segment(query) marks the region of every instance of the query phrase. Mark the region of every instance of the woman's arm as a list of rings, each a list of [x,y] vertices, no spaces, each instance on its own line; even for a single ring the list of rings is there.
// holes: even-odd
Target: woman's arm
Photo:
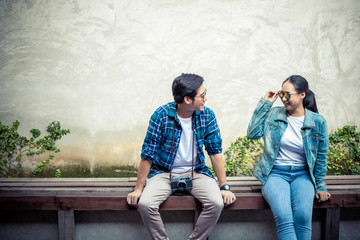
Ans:
[[[266,117],[273,104],[277,98],[276,92],[271,90],[266,93],[265,97],[260,100],[257,106],[249,123],[247,131],[247,136],[251,139],[258,139],[262,137],[264,133],[264,125]]]
[[[318,147],[317,156],[315,161],[314,170],[314,176],[316,184],[316,188],[317,192],[327,192],[327,190],[325,184],[323,180],[326,175],[327,171],[327,159],[329,143],[328,132],[326,123],[325,118],[320,124],[320,137]]]

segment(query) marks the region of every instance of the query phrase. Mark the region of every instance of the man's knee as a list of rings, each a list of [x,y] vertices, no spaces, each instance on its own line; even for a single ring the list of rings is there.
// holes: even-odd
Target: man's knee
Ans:
[[[159,206],[154,203],[151,199],[146,199],[140,198],[140,199],[138,203],[138,210],[140,213],[157,212],[159,208]]]
[[[211,209],[212,211],[221,212],[223,210],[224,206],[224,204],[222,198],[212,198],[214,199],[209,199],[209,201],[208,202],[203,204],[203,208],[206,209]]]

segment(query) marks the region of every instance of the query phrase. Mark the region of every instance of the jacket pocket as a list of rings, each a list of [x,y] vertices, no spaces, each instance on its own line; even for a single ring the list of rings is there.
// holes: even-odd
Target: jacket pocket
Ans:
[[[278,125],[268,121],[266,121],[265,124],[264,135],[272,135],[278,131],[279,131],[279,127],[280,128]]]

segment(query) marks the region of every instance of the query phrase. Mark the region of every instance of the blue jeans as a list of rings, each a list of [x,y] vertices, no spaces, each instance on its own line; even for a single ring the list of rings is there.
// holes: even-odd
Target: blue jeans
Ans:
[[[279,166],[275,165],[271,171],[265,184],[262,189],[262,193],[267,202],[270,206],[276,223],[277,233],[279,240],[310,240],[311,238],[312,214],[315,191],[314,185],[310,178],[309,171],[307,166],[302,167],[290,166]]]

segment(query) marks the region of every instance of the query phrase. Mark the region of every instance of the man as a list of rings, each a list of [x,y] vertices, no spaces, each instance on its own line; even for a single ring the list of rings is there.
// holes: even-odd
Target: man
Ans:
[[[236,200],[235,196],[230,190],[230,186],[227,184],[222,154],[222,140],[215,116],[212,110],[204,106],[206,101],[206,90],[203,84],[203,78],[194,74],[182,74],[173,81],[172,90],[175,102],[171,102],[158,108],[151,117],[147,133],[143,144],[136,186],[133,192],[129,193],[127,197],[128,204],[137,206],[145,225],[153,239],[168,239],[158,210],[160,204],[168,198],[177,188],[176,180],[171,181],[172,177],[187,177],[193,180],[185,183],[189,188],[183,187],[203,204],[203,209],[192,233],[188,239],[206,239],[216,223],[225,204],[231,204]],[[204,146],[209,155],[218,180],[219,186],[205,163]]]

